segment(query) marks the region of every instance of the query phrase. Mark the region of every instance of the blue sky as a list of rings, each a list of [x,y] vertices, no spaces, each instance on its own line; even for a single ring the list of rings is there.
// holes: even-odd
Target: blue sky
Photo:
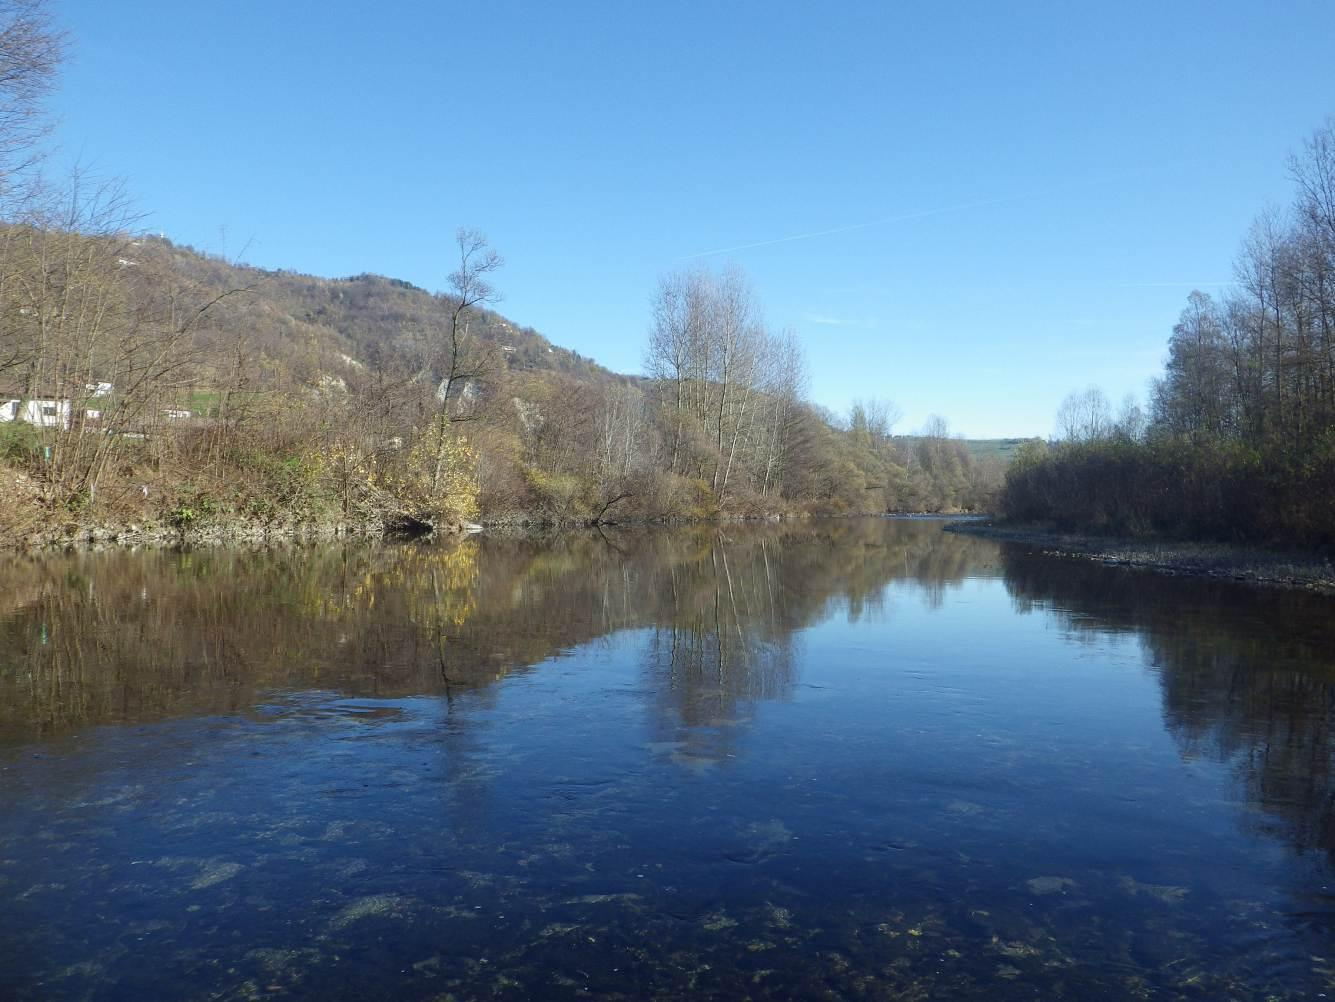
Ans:
[[[65,0],[56,7],[73,43],[54,104],[61,156],[126,179],[151,228],[197,248],[328,277],[373,271],[441,289],[457,225],[481,228],[506,258],[501,311],[615,370],[638,371],[656,278],[676,268],[737,262],[751,276],[772,327],[796,329],[808,351],[813,399],[840,412],[857,396],[893,398],[909,431],[937,412],[970,436],[1047,434],[1065,393],[1096,382],[1114,399],[1143,390],[1162,363],[1168,333],[1193,285],[1215,292],[1232,278],[1231,258],[1255,214],[1290,197],[1284,160],[1335,108],[1335,4],[1044,4],[576,3],[234,2],[223,4]]]

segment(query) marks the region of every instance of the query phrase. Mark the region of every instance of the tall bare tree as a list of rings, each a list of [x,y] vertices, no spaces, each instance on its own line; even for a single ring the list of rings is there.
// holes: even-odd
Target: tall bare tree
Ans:
[[[433,492],[440,487],[448,450],[450,424],[473,420],[476,415],[475,403],[466,399],[494,363],[493,353],[485,351],[472,327],[479,307],[495,303],[501,298],[488,277],[503,266],[503,258],[490,246],[486,237],[478,231],[461,227],[456,233],[459,267],[448,276],[449,292],[445,295],[450,304],[437,399],[435,459],[431,482]]]
[[[653,301],[653,323],[646,352],[645,367],[648,374],[671,392],[672,425],[670,470],[674,473],[680,472],[692,377],[699,378],[706,341],[710,295],[709,278],[705,273],[697,271],[666,276],[661,279]]]
[[[48,129],[41,102],[50,90],[65,49],[65,35],[54,26],[49,0],[0,0],[0,204],[6,216],[12,217],[17,207],[21,205],[30,169],[38,161],[39,144]]]
[[[1063,400],[1057,413],[1056,424],[1057,437],[1066,441],[1077,442],[1093,441],[1107,437],[1112,433],[1114,425],[1110,406],[1106,396],[1098,386],[1091,386],[1083,390],[1070,393]]]

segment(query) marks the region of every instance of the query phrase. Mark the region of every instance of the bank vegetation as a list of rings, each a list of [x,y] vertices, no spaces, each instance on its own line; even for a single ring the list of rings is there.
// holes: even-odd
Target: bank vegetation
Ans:
[[[1154,386],[1147,416],[1130,406],[1115,418],[1097,388],[1072,395],[1062,407],[1055,441],[1025,446],[1008,470],[1000,508],[1009,521],[1131,536],[1240,542],[1327,550],[1335,543],[1335,122],[1332,118],[1288,161],[1295,192],[1288,210],[1265,212],[1254,224],[1236,259],[1235,281],[1221,298],[1194,290],[1169,338],[1166,370]]]

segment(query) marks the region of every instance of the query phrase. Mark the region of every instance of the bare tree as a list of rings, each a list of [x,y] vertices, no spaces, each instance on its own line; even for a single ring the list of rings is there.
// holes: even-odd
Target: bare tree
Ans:
[[[1075,442],[1092,441],[1107,437],[1113,431],[1113,423],[1109,404],[1103,391],[1094,385],[1083,390],[1068,394],[1058,409],[1056,421],[1056,434],[1059,439]]]
[[[645,372],[672,393],[673,426],[670,470],[677,473],[681,462],[692,375],[699,366],[708,322],[709,277],[701,272],[671,274],[661,279],[652,304],[653,322],[645,358]]]
[[[39,159],[38,145],[47,128],[40,103],[52,87],[65,45],[64,35],[54,28],[47,0],[0,0],[0,222],[32,224],[34,191],[30,169]],[[26,262],[25,233],[15,228],[7,228],[0,239],[0,371],[31,365],[33,356],[32,329],[37,317],[20,302],[23,292],[15,287],[16,276]]]
[[[719,274],[702,271],[678,273],[661,279],[653,303],[654,319],[645,356],[645,371],[654,380],[664,440],[670,451],[669,470],[706,482],[719,503],[738,491],[767,495],[780,480],[788,456],[790,435],[806,383],[801,346],[791,331],[775,337],[765,329],[753,290],[742,270],[732,267]]]
[[[1156,385],[1155,396],[1156,421],[1161,427],[1196,441],[1220,436],[1230,423],[1227,387],[1228,383],[1223,328],[1218,311],[1211,297],[1198,291],[1193,291],[1169,342],[1169,354],[1165,378]]]
[[[903,416],[901,409],[892,401],[874,397],[867,401],[865,407],[867,419],[868,432],[876,444],[882,445],[889,439],[894,427]]]
[[[1312,223],[1331,243],[1335,245],[1335,117],[1330,117],[1308,140],[1301,155],[1290,156],[1289,173],[1298,186],[1298,207],[1300,214]]]
[[[23,182],[38,158],[38,145],[48,129],[40,103],[54,84],[55,74],[64,53],[65,35],[54,27],[49,0],[0,0],[0,203],[5,215],[12,217],[17,206],[22,204]]]
[[[476,383],[484,377],[492,364],[490,354],[483,350],[471,327],[479,307],[497,302],[500,297],[488,277],[504,265],[503,259],[489,244],[486,237],[479,231],[461,228],[456,232],[459,266],[448,278],[450,304],[441,378],[437,394],[435,463],[431,482],[433,492],[439,488],[444,470],[450,424],[472,420],[476,417],[475,401],[466,400],[470,392],[476,393]]]
[[[1134,442],[1143,441],[1150,424],[1147,417],[1134,394],[1128,393],[1123,397],[1115,423],[1115,433],[1124,440]]]
[[[760,492],[762,496],[768,495],[774,484],[782,479],[788,461],[793,420],[806,391],[806,368],[801,346],[794,331],[788,330],[770,340],[768,354],[770,359],[768,392],[769,402],[768,426],[761,457]]]

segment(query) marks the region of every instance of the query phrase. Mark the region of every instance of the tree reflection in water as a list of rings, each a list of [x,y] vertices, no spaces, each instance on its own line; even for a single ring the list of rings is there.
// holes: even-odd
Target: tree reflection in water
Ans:
[[[1233,765],[1239,786],[1238,798],[1261,809],[1243,813],[1250,823],[1301,852],[1318,851],[1335,863],[1335,621],[1330,598],[1296,591],[1258,590],[1205,579],[1171,577],[1035,556],[1017,547],[1003,549],[1004,580],[1018,611],[1050,612],[1075,639],[1117,634],[1137,638],[1161,686],[1164,723],[1185,759],[1204,756]]]
[[[0,567],[0,741],[31,740],[101,723],[249,712],[274,691],[323,690],[376,698],[483,691],[498,680],[593,639],[625,629],[648,628],[656,632],[649,673],[662,682],[664,715],[689,726],[736,717],[738,701],[782,698],[793,679],[792,634],[843,604],[855,618],[877,607],[886,583],[901,577],[927,584],[932,601],[994,555],[990,545],[919,525],[887,545],[879,521],[847,520],[816,529],[738,526],[620,533],[610,540],[596,533],[561,534],[548,538],[462,539],[427,545],[82,553],[39,559],[8,557]]]

